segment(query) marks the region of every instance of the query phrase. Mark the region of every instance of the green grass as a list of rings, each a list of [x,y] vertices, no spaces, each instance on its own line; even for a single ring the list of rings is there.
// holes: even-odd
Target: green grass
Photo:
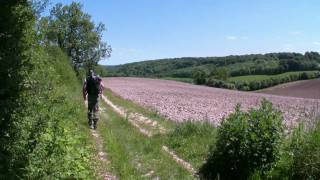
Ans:
[[[191,78],[182,78],[168,77],[164,77],[160,79],[169,80],[170,80],[182,82],[193,84],[193,79]]]
[[[216,132],[217,134],[216,128],[212,125],[206,122],[202,123],[190,122],[186,122],[176,127],[174,131],[168,134],[166,142],[170,149],[174,150],[180,157],[188,161],[197,169],[201,167],[206,159],[208,155],[211,146],[215,144],[216,136]]]
[[[111,162],[111,167],[108,168],[121,179],[139,179],[143,178],[148,179],[152,178],[143,176],[152,170],[156,173],[151,177],[159,177],[162,179],[194,179],[192,175],[175,162],[161,149],[163,144],[163,137],[157,136],[150,138],[144,136],[125,119],[121,117],[110,109],[112,108],[105,105],[107,108],[107,112],[103,113],[101,121],[99,123],[99,131],[104,140],[105,149],[108,154],[108,157]]]
[[[250,83],[252,81],[260,81],[269,79],[274,78],[278,78],[283,76],[292,75],[298,75],[304,72],[308,72],[306,73],[313,72],[318,72],[316,71],[298,71],[294,72],[288,72],[280,74],[274,75],[256,75],[240,76],[232,77],[227,80],[230,82],[235,82],[246,81]]]

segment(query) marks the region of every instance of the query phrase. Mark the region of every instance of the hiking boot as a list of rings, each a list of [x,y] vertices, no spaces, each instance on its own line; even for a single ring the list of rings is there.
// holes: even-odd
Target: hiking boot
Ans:
[[[96,129],[94,125],[92,123],[90,126],[90,129]]]

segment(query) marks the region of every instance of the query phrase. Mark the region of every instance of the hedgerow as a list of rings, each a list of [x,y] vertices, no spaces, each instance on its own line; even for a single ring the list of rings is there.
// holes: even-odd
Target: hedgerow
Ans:
[[[0,179],[40,179],[87,178],[94,177],[94,166],[91,153],[93,146],[88,137],[88,133],[82,130],[82,124],[85,120],[84,108],[83,104],[80,100],[80,88],[76,77],[66,57],[59,49],[50,48],[47,51],[36,42],[36,35],[34,29],[34,15],[29,1],[25,0],[11,1],[2,2],[0,9],[0,15],[1,19],[7,19],[1,24],[2,32],[0,36],[0,74],[1,72],[0,80],[2,84],[0,91],[0,102],[1,106],[0,111],[1,118],[0,125]]]

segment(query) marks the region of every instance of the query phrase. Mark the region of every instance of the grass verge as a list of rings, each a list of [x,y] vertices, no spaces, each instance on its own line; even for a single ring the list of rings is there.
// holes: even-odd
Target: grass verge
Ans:
[[[193,165],[195,169],[199,169],[206,159],[210,150],[215,143],[217,132],[215,127],[207,122],[202,123],[198,122],[199,123],[191,122],[185,122],[176,127],[172,132],[167,135],[166,143],[170,149],[174,150],[179,156]]]

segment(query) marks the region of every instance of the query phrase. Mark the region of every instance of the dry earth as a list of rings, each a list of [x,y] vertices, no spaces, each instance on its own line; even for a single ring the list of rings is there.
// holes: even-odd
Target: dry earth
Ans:
[[[305,98],[320,99],[320,79],[316,79],[312,80],[308,80],[293,82],[280,85],[270,88],[257,91],[258,92],[269,94],[279,95],[283,96],[298,97]]]
[[[216,124],[220,122],[222,118],[234,111],[234,108],[237,103],[241,103],[242,109],[247,110],[250,108],[258,106],[263,98],[269,100],[284,113],[284,117],[287,125],[295,125],[298,119],[302,119],[310,114],[318,107],[320,100],[314,99],[287,97],[249,92],[242,92],[215,88],[193,85],[174,81],[136,78],[105,78],[104,80],[107,87],[111,89],[115,93],[126,99],[131,100],[145,107],[154,109],[161,114],[174,121],[197,120],[208,120]]]

